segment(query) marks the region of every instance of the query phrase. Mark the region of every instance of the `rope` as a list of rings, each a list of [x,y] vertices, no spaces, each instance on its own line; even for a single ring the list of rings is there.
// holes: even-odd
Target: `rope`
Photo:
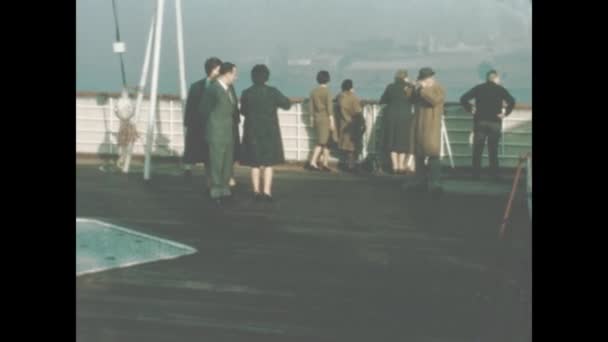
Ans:
[[[113,9],[114,19],[116,35],[116,41],[120,43],[120,35],[118,19],[117,7],[116,6],[115,0],[112,0],[112,5]],[[120,55],[119,53],[121,69],[122,83],[124,88],[128,87],[127,86],[125,70],[123,56],[122,52]]]

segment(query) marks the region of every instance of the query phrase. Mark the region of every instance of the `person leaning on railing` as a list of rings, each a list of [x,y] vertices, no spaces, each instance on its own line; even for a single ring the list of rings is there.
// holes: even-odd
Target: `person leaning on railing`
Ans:
[[[337,98],[339,117],[338,147],[346,156],[346,171],[350,172],[354,171],[356,155],[360,153],[362,136],[365,123],[362,114],[362,110],[361,101],[355,93],[353,87],[353,82],[349,79],[345,79],[341,84],[342,91]]]
[[[330,80],[330,75],[328,71],[323,70],[318,73],[316,78],[319,85],[310,93],[309,108],[309,112],[314,122],[313,122],[317,135],[317,141],[310,160],[306,166],[308,170],[330,172],[332,170],[328,167],[329,155],[329,142],[333,135],[335,138],[335,130],[336,126],[334,120],[332,97],[331,93],[328,87]],[[321,157],[323,165],[320,168],[317,164],[319,157]]]
[[[490,70],[486,76],[486,82],[478,85],[474,87],[463,95],[460,99],[461,105],[469,112],[473,113],[474,117],[474,137],[472,162],[473,166],[473,172],[472,176],[474,180],[480,179],[481,161],[486,139],[487,137],[490,166],[490,175],[496,180],[500,180],[498,158],[498,145],[502,131],[502,120],[512,112],[515,104],[515,99],[511,95],[500,83],[500,79],[496,70]],[[475,112],[470,101],[475,99]],[[506,109],[503,114],[503,102],[507,103]]]
[[[428,191],[434,195],[438,195],[442,193],[443,189],[441,185],[441,165],[440,161],[441,139],[441,132],[442,118],[444,113],[445,91],[443,87],[434,78],[435,73],[431,68],[425,67],[420,70],[414,95],[415,107],[415,114],[411,124],[412,144],[412,149],[415,156],[415,164],[416,170],[415,174],[416,184],[409,190],[420,191]],[[428,162],[425,166],[425,161],[428,157]]]
[[[408,74],[407,70],[401,69],[396,72],[394,82],[388,85],[381,97],[379,103],[386,105],[384,112],[384,145],[391,158],[393,173],[398,174],[412,172],[406,165],[409,159],[410,145],[410,125],[412,117],[412,98],[414,85],[408,81]]]
[[[251,72],[251,77],[254,84],[242,92],[241,99],[241,113],[245,118],[240,155],[240,164],[252,167],[251,176],[255,200],[273,201],[272,193],[273,166],[285,162],[284,153],[278,116],[278,107],[286,110],[291,107],[291,101],[276,88],[266,85],[270,74],[269,69],[264,65],[255,65]],[[263,172],[263,192],[261,192],[260,186],[261,168]]]

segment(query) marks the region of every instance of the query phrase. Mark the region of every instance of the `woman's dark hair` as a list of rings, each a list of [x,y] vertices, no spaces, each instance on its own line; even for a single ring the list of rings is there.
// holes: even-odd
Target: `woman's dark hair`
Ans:
[[[224,62],[220,67],[219,74],[222,75],[226,74],[233,71],[233,70],[236,66],[235,64],[228,62]]]
[[[319,84],[326,84],[330,82],[330,75],[328,71],[324,70],[318,72],[316,79]]]
[[[215,57],[209,57],[205,62],[205,71],[207,75],[210,75],[213,70],[214,69],[218,66],[222,66],[222,62],[219,58]]]
[[[269,78],[270,72],[267,66],[263,64],[258,64],[253,67],[251,71],[251,77],[254,84],[263,84],[267,82]]]
[[[342,82],[341,87],[342,91],[350,91],[353,87],[353,81],[351,79],[347,79]]]

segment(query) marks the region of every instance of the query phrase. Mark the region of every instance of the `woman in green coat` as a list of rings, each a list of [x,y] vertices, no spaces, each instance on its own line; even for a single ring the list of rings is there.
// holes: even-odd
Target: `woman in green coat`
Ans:
[[[412,98],[414,85],[408,82],[408,74],[406,70],[397,70],[395,77],[395,81],[387,86],[380,100],[380,104],[385,104],[384,115],[384,128],[385,146],[391,157],[392,169],[394,173],[405,173],[409,171],[406,164],[409,159],[410,147],[410,138],[409,134],[412,115]]]
[[[253,167],[251,173],[254,196],[256,200],[272,201],[272,188],[273,170],[272,166],[285,162],[281,135],[277,111],[279,107],[287,111],[291,106],[290,100],[277,89],[266,84],[269,78],[270,70],[264,65],[257,65],[252,68],[251,74],[253,85],[241,93],[241,113],[245,118],[242,143],[240,153],[241,153],[240,164]],[[261,173],[259,169],[264,169],[263,182],[263,193],[260,192]]]

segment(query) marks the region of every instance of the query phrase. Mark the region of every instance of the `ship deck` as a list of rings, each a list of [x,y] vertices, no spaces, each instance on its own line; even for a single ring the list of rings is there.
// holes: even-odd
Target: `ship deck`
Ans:
[[[141,165],[135,164],[129,175],[101,171],[98,161],[76,161],[77,217],[94,218],[194,247],[199,252],[184,257],[85,275],[77,278],[77,341],[403,341],[426,342],[461,341],[531,341],[531,225],[523,184],[515,200],[506,238],[498,240],[498,233],[511,185],[510,181],[498,184],[485,181],[474,183],[462,175],[446,173],[444,183],[446,193],[439,199],[405,193],[401,188],[404,176],[359,176],[341,173],[325,174],[307,172],[295,166],[277,168],[273,193],[278,201],[270,205],[250,201],[248,169],[237,167],[237,205],[223,210],[215,210],[204,194],[202,171],[196,169],[192,183],[186,182],[175,163],[155,164],[152,179],[148,184],[142,180]]]

